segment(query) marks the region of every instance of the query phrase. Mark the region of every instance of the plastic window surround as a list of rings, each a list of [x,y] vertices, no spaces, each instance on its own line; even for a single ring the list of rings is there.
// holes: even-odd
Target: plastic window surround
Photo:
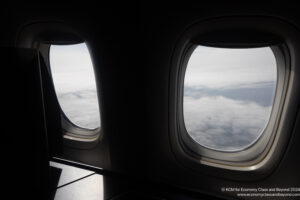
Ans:
[[[81,32],[71,26],[66,24],[62,21],[53,20],[49,21],[41,21],[31,22],[23,26],[20,30],[16,38],[15,42],[16,46],[24,48],[33,48],[37,49],[42,56],[50,76],[51,77],[51,73],[49,59],[49,50],[51,44],[75,44],[85,42],[85,41],[81,36]],[[103,137],[103,128],[98,128],[94,130],[89,130],[74,126],[75,125],[71,124],[61,111],[61,120],[63,131],[61,134],[63,135],[65,145],[70,146],[74,148],[85,149],[89,149],[95,147],[98,143]],[[99,101],[100,96],[98,94],[98,99]]]
[[[261,172],[273,167],[279,160],[284,151],[288,141],[292,127],[290,125],[287,130],[282,129],[287,114],[286,108],[289,104],[284,102],[289,99],[288,90],[291,86],[291,70],[290,47],[282,37],[282,32],[286,32],[287,37],[292,37],[295,41],[294,28],[279,20],[271,18],[244,16],[246,17],[228,17],[200,22],[190,27],[182,36],[175,48],[172,59],[170,75],[170,98],[169,117],[171,146],[177,160],[185,166],[199,171],[209,168],[208,172],[212,174],[224,170],[231,172],[222,176],[240,179],[250,179],[261,176]],[[269,122],[264,132],[261,137],[254,145],[247,149],[239,152],[223,152],[207,149],[196,143],[189,137],[184,127],[183,110],[183,88],[185,69],[190,56],[197,44],[208,46],[217,46],[221,47],[233,45],[237,48],[246,47],[270,46],[275,56],[277,64],[277,85],[271,114]],[[236,44],[230,43],[226,44],[226,39],[210,43],[208,39],[201,44],[201,36],[207,33],[218,33],[218,30],[251,30],[246,32],[259,34],[267,32],[275,38],[281,38],[283,42],[275,41],[268,41],[265,36],[266,42],[263,44],[254,37],[253,41],[244,41],[240,38],[236,39]],[[250,178],[248,173],[241,177],[240,171],[252,171],[255,176]],[[290,115],[297,115],[294,111]]]

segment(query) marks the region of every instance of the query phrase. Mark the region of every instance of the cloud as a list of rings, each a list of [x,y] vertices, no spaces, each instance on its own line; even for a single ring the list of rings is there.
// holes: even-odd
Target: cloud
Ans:
[[[200,88],[193,87],[187,86],[184,87],[184,96],[196,98],[196,99],[209,96],[222,96],[231,99],[235,100],[239,100],[247,102],[254,102],[262,106],[270,106],[273,104],[274,94],[275,96],[276,83],[274,82],[261,82],[263,83],[256,84],[254,87],[250,88],[236,88],[222,89]]]
[[[200,144],[207,147],[219,150],[231,151],[234,150],[240,150],[253,142],[260,136],[268,121],[271,109],[271,106],[262,106],[256,103],[230,99],[222,96],[208,96],[199,98],[195,98],[186,96],[184,99],[184,117],[186,128],[191,137]]]
[[[58,99],[61,107],[68,119],[76,125],[84,128],[93,129],[100,127],[100,117],[97,96],[97,94],[95,90],[82,90],[80,91],[65,93],[58,95]]]

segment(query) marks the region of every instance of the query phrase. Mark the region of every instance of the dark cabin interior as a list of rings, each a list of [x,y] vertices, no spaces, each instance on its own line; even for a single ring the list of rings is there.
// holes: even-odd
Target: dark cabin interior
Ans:
[[[3,175],[10,175],[4,178],[4,193],[8,199],[21,199],[16,196],[39,199],[54,199],[56,188],[61,171],[49,165],[50,161],[90,171],[103,177],[103,199],[111,200],[124,199],[252,199],[256,197],[239,197],[233,192],[223,192],[220,188],[295,188],[294,194],[299,194],[300,182],[300,163],[298,156],[300,149],[299,89],[300,85],[300,66],[296,66],[300,58],[300,41],[300,14],[296,6],[283,1],[269,3],[216,3],[208,2],[197,5],[181,4],[166,6],[151,5],[146,3],[105,5],[101,3],[88,4],[86,1],[80,4],[46,2],[43,4],[15,3],[1,5],[1,25],[0,38],[2,81],[4,122],[2,132],[4,137],[1,141]],[[277,36],[250,32],[240,29],[234,30],[230,24],[223,24],[223,29],[199,39],[206,44],[227,46],[271,44],[283,41],[290,46],[291,63],[295,66],[293,72],[293,84],[289,91],[289,99],[286,114],[281,120],[283,138],[273,153],[278,155],[262,171],[252,172],[231,170],[202,165],[198,168],[194,162],[189,164],[176,153],[171,137],[173,128],[172,113],[172,93],[173,89],[172,74],[172,62],[178,41],[190,27],[203,21],[230,18],[242,21],[246,18],[252,20],[252,28],[257,23],[257,30],[263,27],[263,22],[269,23],[265,29],[278,30]],[[66,141],[63,136],[64,130],[61,123],[62,117],[49,69],[49,44],[74,44],[84,41],[88,44],[94,67],[101,115],[101,136],[98,142],[81,146],[73,141]],[[276,27],[277,22],[289,28]],[[300,196],[290,196],[289,199],[298,199]],[[271,26],[269,22],[273,20],[275,25]],[[271,199],[282,199],[278,197]]]

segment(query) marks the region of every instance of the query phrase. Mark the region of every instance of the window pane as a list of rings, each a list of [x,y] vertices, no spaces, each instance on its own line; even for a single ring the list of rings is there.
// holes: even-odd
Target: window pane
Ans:
[[[51,45],[50,52],[50,65],[55,88],[59,103],[64,113],[72,123],[82,128],[93,129],[100,127],[100,119],[98,103],[95,80],[92,62],[87,48],[84,42],[83,44],[69,45]]]
[[[244,149],[256,141],[263,132],[269,120],[275,93],[277,74],[276,60],[272,51],[269,47],[263,48],[239,49],[211,48],[211,47],[198,46],[191,55],[186,70],[184,85],[184,101],[183,105],[184,113],[184,120],[187,132],[196,142],[205,147],[216,150],[227,151],[238,151]]]

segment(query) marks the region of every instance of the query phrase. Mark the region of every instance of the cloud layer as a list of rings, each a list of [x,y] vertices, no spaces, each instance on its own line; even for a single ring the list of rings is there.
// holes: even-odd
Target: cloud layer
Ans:
[[[95,90],[80,90],[82,91],[78,91],[67,93],[65,93],[58,95],[59,102],[66,116],[75,124],[83,128],[94,129],[98,127],[100,127],[100,117],[99,113],[97,95]]]
[[[258,103],[236,100],[231,99],[221,96],[208,96],[203,98],[184,97],[184,119],[187,131],[192,137],[196,141],[200,144],[207,147],[220,150],[229,150],[229,151],[241,149],[250,144],[258,138],[265,127],[268,121],[271,109],[271,105],[266,107],[256,104]]]

